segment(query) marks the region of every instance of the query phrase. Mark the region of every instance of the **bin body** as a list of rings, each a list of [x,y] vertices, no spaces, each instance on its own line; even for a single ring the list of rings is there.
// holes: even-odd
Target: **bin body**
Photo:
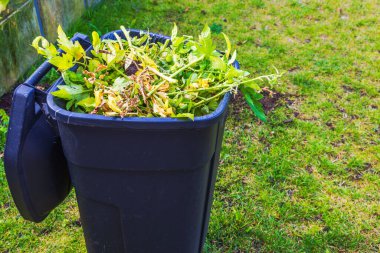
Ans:
[[[187,253],[201,252],[207,230],[215,180],[230,94],[227,93],[214,113],[201,117],[196,117],[194,121],[163,118],[115,118],[98,115],[89,115],[65,111],[55,103],[56,99],[49,95],[47,100],[50,114],[56,118],[63,148],[68,165],[71,179],[76,191],[80,214],[88,252],[114,252],[143,253],[147,252],[164,253]]]
[[[96,252],[161,253],[188,253],[201,252],[206,236],[219,157],[230,94],[226,94],[215,111],[205,116],[195,117],[194,121],[169,118],[125,118],[83,114],[66,111],[61,101],[49,94],[46,99],[49,113],[57,122],[63,148],[73,186],[75,187],[87,249],[91,253]],[[169,37],[151,34],[153,41],[164,42]],[[114,39],[113,33],[109,33],[102,38]],[[139,36],[140,32],[131,30],[131,36]],[[57,85],[64,84],[62,80],[56,83],[52,90],[56,89]],[[122,37],[121,31],[115,31]],[[235,61],[235,68],[239,67]]]
[[[206,233],[213,186],[215,178],[223,132],[225,114],[221,114],[220,120],[202,128],[166,129],[137,129],[78,126],[62,123],[58,123],[65,155],[67,159],[72,182],[75,188],[88,251],[93,252],[187,252],[191,253],[200,252],[203,238]]]

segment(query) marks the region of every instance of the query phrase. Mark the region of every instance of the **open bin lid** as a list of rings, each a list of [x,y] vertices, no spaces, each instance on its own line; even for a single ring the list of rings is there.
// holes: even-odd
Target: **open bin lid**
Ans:
[[[36,222],[44,220],[50,212],[62,202],[68,195],[72,187],[66,160],[61,146],[58,132],[54,121],[48,118],[44,112],[46,104],[46,93],[42,91],[38,90],[34,87],[49,71],[52,67],[47,61],[41,65],[25,83],[18,86],[14,93],[11,110],[10,119],[4,156],[4,163],[7,180],[15,203],[20,213],[25,219]],[[78,40],[85,49],[90,46],[86,36],[81,34],[76,34],[71,40]]]
[[[31,221],[38,222],[42,221],[48,214],[66,198],[71,188],[71,184],[64,155],[60,143],[59,137],[55,132],[51,125],[47,122],[45,116],[35,101],[34,89],[24,85],[20,85],[14,92],[11,114],[4,157],[5,170],[8,183],[15,203],[19,211],[24,218]]]

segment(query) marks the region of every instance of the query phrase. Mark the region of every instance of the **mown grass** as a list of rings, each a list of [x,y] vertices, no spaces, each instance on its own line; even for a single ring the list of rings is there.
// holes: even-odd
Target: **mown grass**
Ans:
[[[248,108],[238,98],[232,103],[227,124],[205,252],[380,252],[380,112],[380,49],[379,16],[380,6],[377,0],[357,1],[266,1],[262,0],[240,1],[120,1],[109,1],[86,13],[70,30],[88,33],[94,29],[103,33],[117,29],[121,25],[169,34],[173,22],[177,23],[181,33],[194,34],[206,23],[212,26],[215,33],[222,31],[228,34],[238,51],[241,67],[257,74],[273,71],[272,65],[286,72],[280,83],[273,88],[279,95],[274,109],[268,113],[269,123],[263,124],[254,119]],[[9,193],[3,170],[0,171],[0,251],[19,252],[84,252],[85,248],[74,193],[41,224],[27,223],[19,216]]]

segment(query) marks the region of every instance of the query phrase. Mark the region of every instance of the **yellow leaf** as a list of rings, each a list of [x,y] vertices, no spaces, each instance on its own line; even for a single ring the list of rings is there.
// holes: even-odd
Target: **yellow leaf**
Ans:
[[[76,41],[73,47],[71,52],[74,57],[76,60],[80,60],[85,54],[85,50],[82,47],[78,41]]]
[[[208,79],[199,79],[198,82],[202,88],[208,88],[209,86]]]
[[[45,51],[48,59],[52,58],[53,57],[58,55],[59,54],[55,46],[53,46],[55,45],[51,43],[46,49]]]
[[[52,92],[51,93],[53,96],[64,99],[68,100],[72,99],[72,94],[70,94],[67,90],[63,89],[59,89],[59,90]]]
[[[177,27],[175,22],[174,24],[171,35],[171,40],[173,40],[177,35],[178,28]]]
[[[9,2],[9,0],[3,0],[1,1],[0,2],[0,12],[4,11],[4,9],[5,11]]]
[[[169,117],[170,116],[174,115],[172,107],[170,107],[166,109],[166,113]]]
[[[227,49],[225,53],[226,54],[226,58],[229,59],[229,57],[231,50],[231,43],[228,37],[225,33],[222,33],[225,39],[227,45]]]
[[[148,67],[148,66],[152,67],[156,69],[158,68],[156,63],[147,55],[143,54],[145,55],[142,55],[143,60],[142,64],[144,68]]]
[[[76,104],[82,107],[87,111],[92,111],[95,106],[95,101],[93,97],[86,97],[88,98],[84,98]]]
[[[116,101],[116,99],[114,97],[110,96],[108,98],[107,104],[110,108],[113,111],[118,113],[122,113],[121,109],[117,106]]]
[[[120,37],[117,33],[114,33],[114,35],[119,44],[118,44],[120,49],[124,50],[122,49],[124,49],[122,42],[122,39]]]
[[[74,44],[70,41],[60,25],[59,25],[57,30],[58,36],[57,42],[58,42],[60,48],[67,53],[74,55],[71,53],[73,46],[74,48]]]
[[[100,45],[101,43],[99,34],[95,31],[93,31],[92,34],[92,44],[94,48],[95,51],[98,51],[100,47]]]
[[[234,63],[236,59],[237,54],[236,49],[232,54],[231,58],[228,62],[229,65]]]
[[[73,56],[69,54],[62,54],[62,56],[55,56],[49,60],[50,63],[58,68],[61,72],[71,68],[74,64],[73,63]]]
[[[165,108],[164,110],[158,103],[158,101],[154,100],[153,101],[153,112],[161,116],[162,117],[167,117],[166,114]]]
[[[43,38],[45,37],[39,36],[35,38],[32,43],[32,47],[33,47],[37,50],[38,54],[45,55],[45,53],[44,49],[39,46],[40,41],[45,40],[47,39]]]
[[[193,120],[194,122],[194,114],[190,113],[182,113],[178,114],[172,117],[178,118],[182,118],[187,119],[187,118]]]
[[[226,69],[227,65],[225,63],[220,57],[216,56],[210,56],[209,58],[211,62],[211,64],[213,69],[218,69],[224,71]]]
[[[54,45],[48,42],[44,37],[40,36],[39,36],[35,38],[32,43],[32,47],[34,47],[37,51],[37,53],[49,59],[57,55],[58,53],[58,52]],[[43,47],[40,47],[40,43],[41,45]]]
[[[101,104],[103,96],[103,94],[102,90],[96,90],[95,92],[94,90],[95,100],[95,107],[97,107]]]

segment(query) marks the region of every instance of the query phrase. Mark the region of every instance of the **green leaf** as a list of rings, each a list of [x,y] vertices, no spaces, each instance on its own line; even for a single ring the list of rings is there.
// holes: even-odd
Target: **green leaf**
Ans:
[[[107,45],[111,52],[111,54],[105,53],[102,54],[103,59],[106,61],[108,66],[112,66],[114,64],[119,62],[123,59],[125,55],[125,51],[123,50],[118,49],[113,45],[114,44],[109,42]]]
[[[60,56],[55,56],[49,60],[50,63],[58,68],[59,71],[65,71],[69,69],[74,66],[73,60],[73,56],[69,54],[63,54]]]
[[[58,55],[58,52],[55,46],[47,41],[44,37],[40,36],[39,36],[35,38],[32,43],[32,47],[34,47],[37,51],[38,54],[42,55],[48,59],[50,59],[55,56]],[[39,46],[40,42],[42,47]]]
[[[88,91],[83,89],[83,86],[79,85],[70,85],[72,86],[64,85],[59,85],[57,86],[59,90],[55,91],[51,93],[53,96],[68,100],[72,99],[77,95],[81,94]]]
[[[263,109],[262,104],[257,100],[251,97],[249,92],[245,89],[243,87],[241,90],[245,99],[247,103],[250,107],[251,109],[258,118],[264,122],[267,122],[266,116]]]
[[[82,47],[78,41],[75,41],[74,45],[70,52],[74,57],[77,61],[81,59],[85,54],[85,51]]]
[[[92,34],[92,44],[95,51],[98,51],[100,48],[101,42],[99,34],[95,31],[93,31]]]
[[[215,51],[216,47],[213,43],[211,36],[210,28],[206,25],[203,30],[199,36],[199,44],[195,45],[196,49],[198,49],[194,52],[198,57],[202,56],[209,57],[214,54],[212,53]]]
[[[229,59],[229,57],[231,50],[231,44],[230,40],[226,34],[224,33],[222,33],[224,37],[226,42],[227,48],[225,52],[226,58]]]
[[[229,61],[228,62],[229,65],[233,64],[235,62],[237,55],[236,49],[232,54],[232,55]]]
[[[121,50],[122,49],[123,50],[124,49],[122,40],[120,36],[115,32],[113,33],[115,37],[119,44]]]
[[[57,41],[60,48],[67,54],[69,54],[73,56],[76,60],[80,60],[85,54],[85,52],[84,50],[78,41],[77,40],[74,44],[72,41],[71,42],[65,33],[60,25],[59,25],[57,30],[58,36],[58,37]]]
[[[132,46],[132,40],[130,36],[130,32],[126,30],[127,29],[123,26],[120,26],[120,28],[122,31],[125,37],[128,42],[129,47],[131,48]]]
[[[211,62],[212,68],[215,69],[224,71],[225,70],[227,66],[225,62],[219,57],[215,56],[210,56],[209,58]]]
[[[225,78],[230,81],[233,82],[234,80],[234,78],[242,79],[245,75],[245,72],[241,70],[237,69],[234,67],[230,65],[229,64],[228,69],[225,74]]]
[[[203,105],[205,106],[202,106],[201,111],[204,115],[209,114],[210,111],[208,106],[207,105]]]
[[[0,3],[0,12],[1,12],[5,10],[6,10],[7,6],[9,2],[9,0],[1,0]]]
[[[67,100],[69,100],[73,98],[72,94],[67,91],[68,90],[62,89],[60,89],[51,93],[53,96]]]
[[[175,37],[170,40],[172,40],[172,44],[173,48],[177,48],[177,47],[181,48],[180,46],[185,42],[185,38],[183,37]]]
[[[254,81],[249,81],[251,82],[244,83],[243,86],[248,89],[252,89],[255,93],[255,91],[259,91],[261,90],[260,86],[255,83]]]
[[[66,85],[80,84],[84,84],[84,78],[82,74],[81,73],[77,73],[72,71],[66,71],[62,73],[62,76]]]
[[[200,54],[205,56],[207,57],[211,56],[214,51],[216,48],[216,47],[213,43],[212,39],[210,38],[206,38],[201,41],[199,46],[197,46],[197,48]]]
[[[98,60],[96,59],[92,59],[88,61],[88,70],[91,72],[95,72],[95,71],[99,66],[102,63]]]
[[[259,100],[261,100],[264,96],[260,93],[254,92],[256,93],[251,93],[251,97],[258,101]]]
[[[171,39],[172,41],[175,37],[176,39],[178,29],[176,25],[176,24],[175,22],[171,33]]]
[[[69,101],[66,103],[66,110],[70,110],[74,104],[75,102],[75,100],[73,99]]]
[[[70,41],[60,25],[59,25],[57,30],[58,36],[57,42],[58,42],[60,48],[67,53],[70,53],[71,55],[71,50],[74,46],[73,42]]]
[[[216,100],[211,100],[213,101],[209,102],[208,106],[212,111],[216,110],[219,105],[218,101]]]
[[[190,113],[180,113],[176,115],[175,114],[174,118],[187,119],[192,119],[190,120],[194,121],[194,114]]]
[[[76,103],[76,105],[80,106],[86,110],[87,111],[92,111],[95,107],[95,98],[93,97],[88,97],[86,98],[85,98]]]
[[[205,25],[199,37],[200,37],[200,40],[207,38],[209,38],[211,34],[211,31],[209,26],[207,25]]]
[[[117,78],[116,78],[113,84],[113,90],[120,92],[121,92],[128,86],[130,82],[123,77],[119,77]]]
[[[149,34],[145,32],[141,31],[140,32],[140,37],[133,37],[132,39],[132,43],[137,46],[140,46],[146,42],[149,38]]]

